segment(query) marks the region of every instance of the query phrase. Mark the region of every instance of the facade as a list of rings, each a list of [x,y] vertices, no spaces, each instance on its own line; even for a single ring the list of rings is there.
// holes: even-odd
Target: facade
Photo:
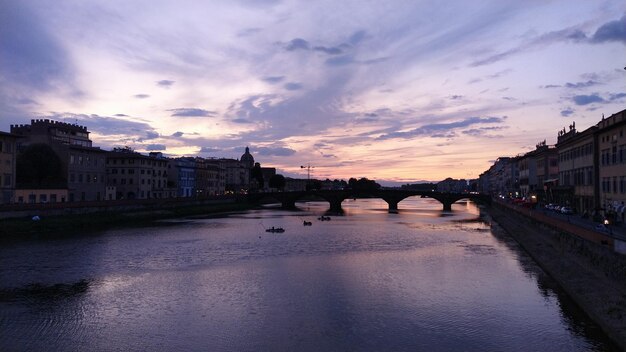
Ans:
[[[571,124],[569,131],[562,130],[559,133],[556,146],[558,155],[559,167],[559,185],[555,190],[559,190],[560,196],[556,203],[570,205],[581,213],[592,214],[598,204],[597,191],[598,187],[597,176],[597,155],[596,151],[597,147],[596,134],[597,127],[593,126],[582,132],[577,132],[575,128],[575,124]]]
[[[294,191],[306,191],[307,187],[308,181],[307,179],[298,179],[287,177],[285,179],[285,186],[284,190],[285,192]]]
[[[250,168],[249,168],[238,160],[222,158],[217,160],[219,167],[224,170],[224,178],[225,190],[228,192],[240,193],[245,192],[249,189],[250,177]]]
[[[68,189],[28,189],[24,188],[22,189],[17,189],[15,192],[15,198],[17,203],[20,204],[50,203],[65,202],[68,198]]]
[[[182,158],[170,159],[168,167],[170,171],[169,176],[170,174],[169,180],[175,183],[177,190],[177,197],[197,197],[196,190],[196,175],[197,167],[195,158],[185,157],[180,157]]]
[[[16,202],[15,192],[16,180],[16,142],[19,137],[10,133],[0,132],[0,204],[7,204]]]
[[[200,197],[204,197],[224,194],[225,190],[225,185],[224,181],[225,175],[225,171],[216,160],[212,159],[196,158],[196,185],[199,198]]]
[[[548,203],[555,202],[558,197],[553,190],[555,186],[558,186],[558,169],[558,154],[556,148],[553,146],[548,146],[544,141],[537,145],[536,148],[534,157],[535,157],[538,199],[543,202]]]
[[[624,205],[626,201],[626,110],[621,111],[601,120],[597,125],[597,129],[596,136],[598,144],[599,158],[598,173],[599,181],[599,202],[607,217],[620,221],[624,221]]]
[[[518,162],[520,195],[523,197],[531,197],[532,195],[536,195],[538,186],[537,184],[536,167],[535,151],[531,151],[519,157]]]
[[[487,193],[491,194],[493,196],[497,196],[514,197],[518,195],[519,191],[519,174],[517,158],[509,157],[499,157],[487,172],[488,181],[486,182],[489,188]]]
[[[106,187],[115,187],[116,192],[115,199],[155,199],[176,197],[177,191],[173,184],[168,183],[168,160],[158,155],[147,156],[131,151],[118,149],[106,154]]]
[[[70,124],[46,119],[31,120],[31,124],[11,126],[11,133],[21,136],[17,146],[21,150],[31,144],[45,144],[50,146],[60,159],[64,176],[63,186],[68,190],[68,201],[95,201],[104,199],[106,191],[105,186],[105,158],[106,152],[92,146],[92,142],[89,138],[89,132],[86,127],[74,124]]]

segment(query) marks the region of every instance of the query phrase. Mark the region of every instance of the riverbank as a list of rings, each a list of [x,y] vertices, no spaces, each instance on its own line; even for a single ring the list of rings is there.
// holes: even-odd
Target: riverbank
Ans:
[[[541,267],[545,271],[554,278],[571,298],[591,317],[622,350],[626,351],[626,276],[624,272],[626,265],[626,257],[616,253],[605,247],[554,229],[539,222],[527,218],[508,209],[493,205],[489,210],[492,219],[518,242]]]
[[[190,204],[173,207],[144,209],[120,209],[84,214],[77,214],[73,213],[62,215],[41,216],[39,221],[35,221],[30,217],[12,218],[0,220],[0,242],[7,242],[35,238],[44,238],[48,236],[70,235],[83,232],[95,232],[120,227],[148,226],[159,220],[184,217],[214,214],[252,209],[256,206],[246,202],[233,202]]]

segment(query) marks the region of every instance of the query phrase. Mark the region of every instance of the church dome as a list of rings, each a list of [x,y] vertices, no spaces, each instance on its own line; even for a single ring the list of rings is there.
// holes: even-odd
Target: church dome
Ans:
[[[247,146],[245,149],[245,153],[241,156],[240,160],[247,168],[251,168],[253,167],[255,162],[253,156],[250,154],[249,149]]]

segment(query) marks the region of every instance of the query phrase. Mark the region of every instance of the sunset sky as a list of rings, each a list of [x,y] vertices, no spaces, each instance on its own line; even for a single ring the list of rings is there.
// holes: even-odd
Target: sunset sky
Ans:
[[[277,0],[203,1],[70,1],[0,0],[0,130],[9,131],[11,124],[27,123],[33,118],[50,118],[87,126],[96,147],[130,146],[141,152],[160,151],[169,156],[240,157],[247,145],[261,166],[275,167],[286,176],[307,177],[300,165],[313,165],[312,178],[368,177],[385,183],[424,180],[438,181],[446,177],[475,178],[501,156],[512,156],[532,150],[539,141],[555,144],[558,131],[575,121],[579,131],[626,107],[626,2],[622,0],[510,1],[281,1]]]

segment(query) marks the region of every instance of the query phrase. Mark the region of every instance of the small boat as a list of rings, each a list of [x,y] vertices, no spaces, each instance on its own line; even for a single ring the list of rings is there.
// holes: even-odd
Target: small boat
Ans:
[[[281,233],[285,232],[284,228],[280,227],[272,227],[265,230],[266,232],[275,233]]]
[[[312,222],[306,221],[307,220],[303,221],[303,226],[312,226]]]
[[[332,219],[328,216],[322,216],[317,218],[319,219],[317,220],[324,221],[329,221]]]

